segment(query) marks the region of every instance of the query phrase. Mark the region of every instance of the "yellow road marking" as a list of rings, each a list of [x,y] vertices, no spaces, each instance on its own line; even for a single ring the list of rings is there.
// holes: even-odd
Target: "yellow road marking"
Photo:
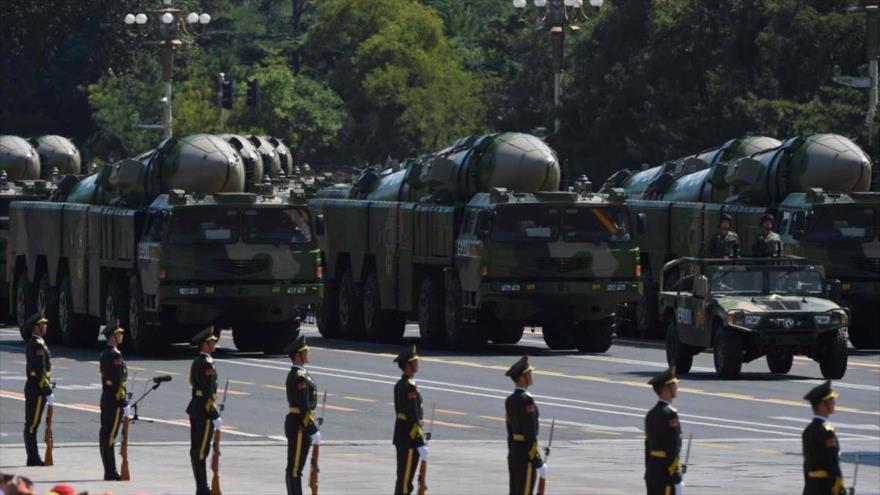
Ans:
[[[506,422],[506,418],[502,417],[486,416],[484,415],[479,417],[485,419],[489,420]]]
[[[372,403],[379,402],[375,399],[371,399],[359,397],[351,396],[344,396],[344,399],[361,402]]]
[[[864,361],[856,360],[849,359],[847,363],[849,367],[850,366],[859,366],[872,368],[876,368],[880,369],[880,363],[876,363],[868,361]],[[812,363],[814,361],[810,358],[799,356],[795,356],[795,360],[799,361]]]
[[[703,447],[732,450],[732,449],[736,449],[736,446],[727,444],[717,443],[706,443],[702,442],[697,444],[698,446]]]
[[[24,399],[24,394],[22,393],[12,391],[4,390],[0,390],[0,397],[5,397],[19,399]]]
[[[539,420],[539,423],[547,427],[549,427],[552,425],[552,421],[546,420]],[[560,429],[564,429],[568,428],[568,426],[557,424],[555,424],[554,428]]]
[[[128,370],[143,371],[145,370],[145,368],[129,365],[127,365]]]
[[[177,372],[162,370],[155,370],[156,373],[158,373],[170,375],[181,375],[181,373]]]
[[[766,454],[771,455],[782,455],[784,454],[780,451],[772,449],[758,448],[754,448],[753,450],[754,452]]]
[[[623,434],[619,432],[614,432],[598,429],[586,427],[585,426],[582,430],[585,432],[596,433],[614,436],[618,436]]]
[[[721,392],[717,392],[713,394],[719,397],[736,399],[740,399],[747,400],[754,399],[754,396],[745,394],[731,393]]]
[[[95,404],[81,403],[74,403],[69,405],[85,409],[96,412],[100,412],[100,407],[93,405]]]
[[[435,411],[442,414],[446,414],[460,416],[467,415],[468,413],[460,411],[445,409],[439,409],[439,408]]]
[[[252,395],[248,392],[240,391],[230,389],[230,390],[225,391],[230,395],[237,396],[247,396]]]
[[[345,412],[360,412],[360,410],[358,409],[332,405],[331,404],[327,404],[322,407],[326,407],[326,409],[331,410]]]
[[[230,379],[229,382],[233,384],[244,385],[255,385],[255,383],[247,381],[234,380]]]
[[[437,420],[433,421],[436,425],[449,427],[451,428],[466,429],[470,429],[479,428],[478,426],[458,423],[448,422]]]
[[[264,384],[263,387],[271,389],[278,390],[286,391],[286,387],[282,386],[273,385],[269,384]]]

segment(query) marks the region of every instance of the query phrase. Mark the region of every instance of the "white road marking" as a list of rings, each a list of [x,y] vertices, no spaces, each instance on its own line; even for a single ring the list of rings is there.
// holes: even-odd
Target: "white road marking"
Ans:
[[[835,421],[830,421],[831,425],[836,429],[849,429],[873,431],[880,431],[880,425],[874,424],[862,424],[842,423]],[[786,421],[791,421],[801,423],[805,426],[810,420],[810,418],[781,416],[770,417],[772,419]]]

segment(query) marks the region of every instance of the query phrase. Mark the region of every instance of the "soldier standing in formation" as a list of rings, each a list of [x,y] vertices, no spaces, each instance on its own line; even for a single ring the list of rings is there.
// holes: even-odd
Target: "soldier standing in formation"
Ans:
[[[195,358],[191,367],[189,378],[192,389],[191,399],[186,411],[189,416],[191,428],[191,444],[190,453],[191,463],[197,488],[196,495],[210,495],[211,491],[208,485],[206,467],[206,459],[210,451],[212,438],[214,430],[221,428],[222,422],[217,404],[217,383],[218,379],[212,356],[218,337],[213,334],[215,327],[211,326],[199,333],[192,339],[192,343],[199,346],[200,355]]]
[[[25,413],[24,440],[27,456],[27,466],[43,466],[44,462],[40,456],[37,443],[37,433],[45,406],[54,404],[54,396],[51,381],[51,356],[43,338],[46,333],[48,320],[41,314],[33,314],[24,324],[24,329],[31,329],[31,337],[25,345],[26,363],[26,379],[24,391],[26,409]]]
[[[804,398],[811,404],[814,415],[813,421],[808,425],[802,434],[802,438],[804,461],[804,495],[845,495],[846,491],[839,461],[839,444],[832,426],[828,421],[828,417],[835,412],[837,393],[832,391],[830,380],[808,391]]]
[[[535,484],[535,473],[537,468],[539,477],[546,478],[549,474],[549,466],[543,462],[537,440],[539,428],[539,412],[533,398],[528,391],[528,387],[533,383],[532,376],[533,367],[528,364],[528,356],[524,356],[511,366],[505,374],[513,380],[516,385],[514,392],[506,398],[505,403],[508,449],[509,491],[510,495],[532,495]]]
[[[394,388],[394,402],[396,417],[393,438],[393,442],[396,448],[397,462],[397,475],[395,485],[395,495],[407,495],[412,493],[414,475],[420,460],[428,460],[428,449],[422,427],[423,411],[422,398],[417,388],[414,378],[419,368],[419,357],[416,352],[416,348],[413,346],[401,352],[394,360],[402,371],[402,375]],[[415,456],[417,450],[418,460]]]
[[[303,468],[311,445],[319,445],[321,437],[314,413],[317,406],[317,388],[304,366],[310,362],[308,347],[305,336],[300,336],[282,351],[292,359],[292,367],[287,376],[286,383],[286,392],[289,407],[284,426],[285,434],[288,440],[287,461],[285,472],[285,479],[288,495],[302,495],[302,488],[301,484]]]
[[[732,224],[732,217],[726,213],[721,215],[718,228],[718,233],[710,240],[708,256],[714,258],[738,258],[740,254],[740,241],[738,235],[731,230]]]
[[[760,224],[762,232],[756,237],[753,247],[753,256],[758,258],[781,257],[783,252],[783,243],[779,235],[773,231],[774,221],[774,216],[766,212],[761,218]]]
[[[116,325],[107,325],[102,333],[106,337],[107,345],[100,355],[99,362],[102,385],[102,392],[100,402],[100,415],[99,448],[104,470],[104,481],[110,480],[117,481],[122,479],[116,469],[115,454],[115,443],[121,421],[125,417],[130,416],[130,408],[127,401],[127,368],[118,347],[122,343],[124,330],[120,327],[117,319]]]
[[[676,397],[678,380],[672,370],[666,370],[649,381],[658,397],[658,402],[648,413],[645,419],[645,479],[648,495],[682,495],[683,491],[682,475],[680,466],[681,432],[677,411],[672,405],[672,401]]]

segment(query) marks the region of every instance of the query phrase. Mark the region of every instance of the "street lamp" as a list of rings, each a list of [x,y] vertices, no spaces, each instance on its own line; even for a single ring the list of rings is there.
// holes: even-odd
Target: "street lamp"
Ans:
[[[187,26],[207,25],[211,20],[211,16],[206,13],[198,13],[192,12],[185,16],[179,9],[173,8],[173,0],[162,0],[163,8],[135,14],[129,13],[124,16],[123,20],[126,25],[135,27],[138,33],[148,40],[144,43],[159,46],[162,69],[162,79],[164,86],[164,96],[161,101],[163,106],[163,123],[158,125],[152,124],[137,124],[141,128],[162,129],[164,139],[172,138],[172,78],[174,49],[184,43],[192,43],[196,33]],[[149,20],[154,21],[148,25]]]
[[[561,76],[564,65],[564,43],[566,26],[573,32],[577,32],[580,28],[579,23],[588,19],[582,0],[533,0],[533,4],[538,10],[536,17],[536,24],[550,34],[552,48],[554,80],[554,133],[558,135],[561,124],[560,118],[561,100]],[[519,12],[520,21],[525,22],[525,10],[527,6],[527,0],[513,0],[513,5]],[[590,9],[596,11],[603,5],[604,0],[589,0]]]

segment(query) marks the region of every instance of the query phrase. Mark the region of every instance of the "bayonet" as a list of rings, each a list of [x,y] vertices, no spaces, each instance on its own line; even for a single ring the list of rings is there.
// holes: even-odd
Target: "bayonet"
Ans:
[[[852,484],[848,491],[848,495],[855,495],[856,491],[856,485],[858,473],[860,462],[860,454],[856,454],[856,458],[854,471]]]
[[[681,468],[682,475],[683,473],[684,475],[687,471],[692,441],[693,433],[689,433],[688,441],[686,451],[685,461]]]
[[[323,424],[324,416],[326,408],[327,390],[325,389],[323,393],[323,395],[320,415],[319,416],[317,420],[318,425],[320,426]]]
[[[227,399],[228,387],[229,383],[229,379],[227,378],[225,383],[222,401],[219,407],[220,411],[223,412],[225,408],[225,404]]]
[[[551,422],[551,428],[550,432],[547,446],[545,448],[545,460],[549,457],[551,450],[555,427],[555,417],[554,417]]]
[[[436,403],[432,403],[432,410],[430,419],[429,423],[429,427],[428,431],[426,435],[426,440],[429,441],[431,440],[434,423],[436,408]]]

